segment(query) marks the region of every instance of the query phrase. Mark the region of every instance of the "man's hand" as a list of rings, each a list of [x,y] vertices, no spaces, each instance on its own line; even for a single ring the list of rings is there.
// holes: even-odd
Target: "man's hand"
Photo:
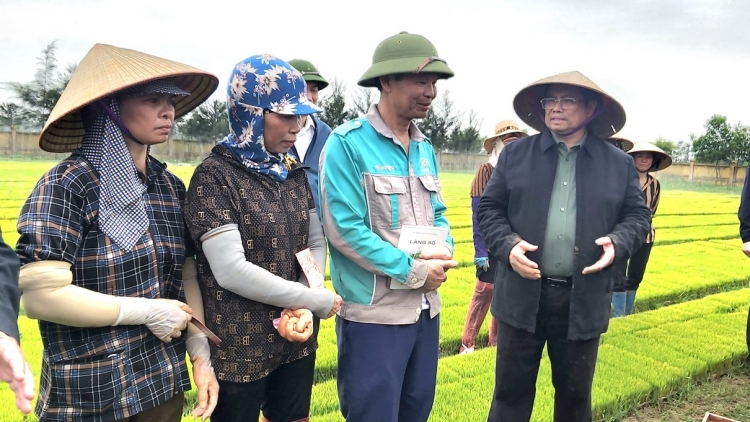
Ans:
[[[603,247],[603,252],[600,258],[597,262],[590,266],[583,269],[582,274],[589,274],[594,273],[600,271],[610,265],[614,261],[615,255],[615,250],[614,245],[610,237],[603,237],[596,239],[595,243],[598,245]]]
[[[428,273],[424,284],[419,290],[423,292],[427,292],[435,290],[440,287],[447,278],[446,271],[459,265],[457,261],[437,259],[432,259],[428,261]]]
[[[538,245],[532,245],[525,241],[521,241],[512,248],[509,257],[509,261],[512,268],[518,274],[527,279],[536,280],[541,278],[541,272],[537,263],[532,261],[526,257],[526,253],[538,250]]]
[[[16,340],[12,337],[8,336],[4,333],[0,332],[0,381],[8,382],[11,390],[15,393],[16,401],[16,407],[26,415],[31,411],[31,400],[35,397],[33,375]]]
[[[452,260],[452,252],[444,245],[436,245],[434,246],[427,246],[420,249],[419,259],[432,260],[432,259],[447,260]]]
[[[750,241],[743,243],[742,248],[742,252],[748,257],[750,257]]]

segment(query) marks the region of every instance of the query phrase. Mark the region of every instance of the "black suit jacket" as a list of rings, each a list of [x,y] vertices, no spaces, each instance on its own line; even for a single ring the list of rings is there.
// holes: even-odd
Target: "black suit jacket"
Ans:
[[[17,322],[20,297],[20,292],[18,288],[18,281],[20,262],[18,257],[12,248],[3,241],[2,232],[0,232],[0,331],[19,340],[19,335]]]
[[[594,338],[607,330],[609,320],[612,289],[611,266],[594,274],[582,275],[582,269],[595,263],[601,257],[602,249],[594,243],[598,237],[608,236],[613,240],[617,260],[629,257],[644,241],[650,229],[651,213],[645,204],[633,158],[590,133],[577,156],[576,165],[576,227],[573,282],[570,308],[568,338],[573,340]],[[522,139],[507,145],[501,153],[498,162],[479,203],[478,218],[482,234],[493,258],[499,261],[491,313],[502,322],[534,333],[541,291],[541,281],[525,279],[513,271],[509,263],[509,252],[521,239],[539,246],[538,250],[527,254],[528,258],[540,264],[544,251],[544,240],[551,196],[558,159],[558,150],[550,131]]]

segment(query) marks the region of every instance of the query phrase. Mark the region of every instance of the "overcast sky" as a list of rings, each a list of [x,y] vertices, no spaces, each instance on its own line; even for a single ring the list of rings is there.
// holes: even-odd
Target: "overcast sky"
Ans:
[[[295,1],[219,0],[202,1],[0,0],[0,81],[30,82],[43,47],[59,38],[57,56],[61,66],[81,60],[95,42],[130,48],[188,64],[216,74],[222,82],[213,97],[224,99],[225,85],[233,65],[251,54],[268,53],[285,59],[304,58],[316,64],[324,77],[343,80],[352,94],[359,76],[369,67],[376,44],[401,30],[421,34],[431,40],[457,76],[438,83],[439,90],[449,90],[458,110],[474,109],[482,121],[482,135],[490,135],[498,121],[510,118],[518,120],[511,103],[517,91],[540,78],[578,69],[625,106],[627,121],[623,134],[634,140],[653,140],[660,136],[676,141],[703,133],[703,125],[712,114],[725,114],[731,122],[750,123],[750,24],[750,1],[715,0],[461,0],[440,5],[439,1],[383,0],[372,2],[324,0]],[[10,94],[0,90],[0,101],[7,100]]]

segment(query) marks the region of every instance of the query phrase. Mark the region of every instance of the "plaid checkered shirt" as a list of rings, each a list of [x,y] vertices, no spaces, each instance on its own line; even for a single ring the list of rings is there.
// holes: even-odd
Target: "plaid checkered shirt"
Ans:
[[[192,243],[188,237],[182,213],[185,196],[185,185],[163,165],[149,156],[147,181],[144,199],[149,219],[148,229],[130,251],[124,251],[100,230],[97,219],[100,202],[98,174],[83,156],[76,152],[42,176],[23,207],[17,225],[20,236],[16,249],[23,264],[40,260],[56,260],[70,263],[75,285],[108,295],[185,300],[182,284],[182,265],[186,254],[193,255]],[[185,345],[183,337],[164,344],[143,325],[79,328],[39,320],[39,325],[44,348],[39,398],[35,411],[40,420],[51,421],[71,420],[104,422],[126,418],[159,405],[176,394],[191,389],[185,358]]]

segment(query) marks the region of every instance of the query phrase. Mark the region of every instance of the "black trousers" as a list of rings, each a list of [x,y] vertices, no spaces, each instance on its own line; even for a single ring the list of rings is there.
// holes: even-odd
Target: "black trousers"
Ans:
[[[301,359],[282,365],[262,379],[248,383],[239,383],[219,381],[219,393],[217,405],[210,419],[213,422],[235,422],[258,421],[261,409],[265,419],[271,422],[290,422],[308,419],[314,377],[315,353]]]
[[[615,262],[615,274],[614,291],[620,292],[627,291],[636,291],[644,277],[646,268],[650,255],[654,243],[645,243],[626,261],[624,260]]]
[[[555,389],[554,422],[588,422],[592,421],[591,408],[591,393],[600,337],[573,341],[567,339],[570,301],[570,288],[549,286],[543,283],[535,334],[500,322],[498,330],[495,387],[487,422],[525,422],[530,420],[536,391],[536,382],[542,353],[546,342],[552,370],[552,382]]]

